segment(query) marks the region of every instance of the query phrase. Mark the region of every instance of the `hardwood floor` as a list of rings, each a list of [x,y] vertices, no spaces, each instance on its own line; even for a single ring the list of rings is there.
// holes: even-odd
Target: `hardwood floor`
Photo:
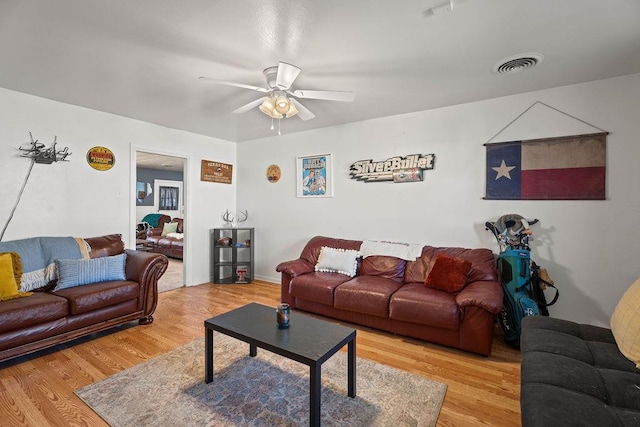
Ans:
[[[74,390],[95,382],[203,336],[203,320],[253,301],[274,306],[279,302],[279,285],[256,281],[249,285],[217,285],[207,284],[161,293],[153,324],[142,326],[134,324],[96,335],[0,364],[0,426],[102,426],[107,425],[74,394]],[[359,356],[436,380],[448,384],[448,389],[437,426],[520,426],[519,394],[520,372],[520,353],[502,343],[501,331],[497,327],[492,356],[488,358],[416,340],[358,327],[357,352]]]

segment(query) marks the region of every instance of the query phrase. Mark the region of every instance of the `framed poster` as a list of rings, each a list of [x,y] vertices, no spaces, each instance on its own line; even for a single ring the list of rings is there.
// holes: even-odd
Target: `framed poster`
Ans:
[[[318,155],[297,157],[297,174],[296,178],[297,192],[297,197],[306,198],[329,197],[333,196],[332,156],[332,154],[319,154]]]

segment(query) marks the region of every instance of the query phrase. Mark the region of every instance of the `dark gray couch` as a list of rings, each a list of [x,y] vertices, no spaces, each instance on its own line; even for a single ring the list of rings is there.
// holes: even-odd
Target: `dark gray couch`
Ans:
[[[523,318],[521,339],[522,364],[521,381],[521,414],[523,427],[580,426],[640,426],[640,370],[620,353],[610,329],[541,316]]]

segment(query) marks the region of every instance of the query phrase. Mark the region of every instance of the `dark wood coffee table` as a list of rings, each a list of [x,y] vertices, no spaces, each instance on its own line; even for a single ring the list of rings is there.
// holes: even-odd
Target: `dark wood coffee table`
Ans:
[[[148,241],[143,239],[136,239],[136,250],[148,252],[153,251],[153,242]]]
[[[252,303],[205,321],[205,383],[213,382],[214,367],[213,346],[213,332],[217,331],[249,344],[249,356],[256,356],[258,347],[286,357],[309,366],[310,378],[310,426],[320,426],[321,384],[321,365],[344,346],[348,345],[348,397],[356,397],[356,330],[318,319],[296,312],[290,313],[290,327],[286,329],[278,329],[275,308]]]

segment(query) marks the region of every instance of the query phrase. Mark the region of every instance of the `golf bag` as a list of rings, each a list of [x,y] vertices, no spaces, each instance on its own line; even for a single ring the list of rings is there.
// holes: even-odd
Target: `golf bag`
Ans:
[[[528,228],[528,224],[537,222],[537,220],[528,222],[518,215],[508,215],[501,218],[494,223],[486,223],[487,228],[493,232],[501,246],[501,251],[497,260],[497,267],[504,294],[502,310],[498,317],[499,322],[504,332],[504,339],[507,344],[519,348],[522,319],[527,316],[544,315],[549,316],[547,307],[555,303],[559,295],[556,288],[556,295],[551,302],[547,303],[544,292],[545,286],[555,287],[544,271],[531,260],[528,242],[532,233]]]
[[[522,318],[541,314],[539,307],[533,296],[530,266],[531,267],[530,252],[525,250],[507,249],[499,254],[497,262],[497,268],[504,293],[503,306],[498,318],[504,333],[504,339],[507,344],[519,347]]]

